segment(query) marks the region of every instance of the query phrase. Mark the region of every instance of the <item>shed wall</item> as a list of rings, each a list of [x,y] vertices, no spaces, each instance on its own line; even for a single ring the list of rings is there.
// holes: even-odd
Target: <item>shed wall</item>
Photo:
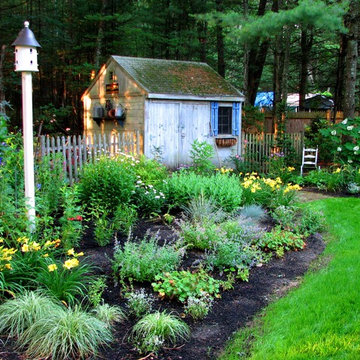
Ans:
[[[97,134],[107,134],[116,133],[120,131],[132,131],[139,130],[142,134],[144,130],[144,113],[145,91],[138,86],[135,82],[124,73],[113,60],[108,65],[100,74],[97,80],[87,95],[84,96],[84,132],[86,136],[91,136]],[[92,111],[94,106],[99,104],[105,108],[106,100],[110,100],[114,106],[121,104],[126,110],[126,118],[122,127],[117,121],[109,119],[103,120],[99,127],[92,117]],[[106,84],[111,84],[113,82],[119,83],[119,91],[112,94],[106,94]],[[114,80],[109,79],[111,71],[115,76]]]
[[[224,161],[231,155],[240,153],[240,144],[241,138],[238,136],[238,143],[234,146],[226,148],[218,148],[215,143],[215,138],[210,135],[210,102],[206,101],[201,101],[197,102],[193,101],[145,100],[145,125],[144,152],[146,156],[152,158],[156,154],[161,156],[163,162],[168,166],[174,168],[182,164],[189,164],[191,161],[190,154],[191,146],[196,139],[200,141],[206,141],[214,147],[215,155],[213,162],[220,166],[224,165]]]

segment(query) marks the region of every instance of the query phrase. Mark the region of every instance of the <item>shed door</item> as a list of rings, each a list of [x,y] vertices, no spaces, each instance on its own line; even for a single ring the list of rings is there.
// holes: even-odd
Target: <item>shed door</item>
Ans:
[[[158,151],[160,152],[163,163],[170,167],[176,168],[179,163],[178,154],[179,156],[179,127],[180,107],[180,103],[158,102],[149,102],[148,116],[145,120],[145,155],[149,157],[154,157],[154,152]]]
[[[196,139],[200,141],[209,141],[210,123],[210,107],[209,103],[182,103],[180,112],[179,135],[179,164],[187,164],[191,163],[190,152],[191,150],[191,146]]]

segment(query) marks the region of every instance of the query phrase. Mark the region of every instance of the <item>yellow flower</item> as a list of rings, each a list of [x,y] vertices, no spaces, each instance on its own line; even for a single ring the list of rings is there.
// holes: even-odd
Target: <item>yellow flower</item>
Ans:
[[[4,239],[2,238],[0,238],[0,243],[3,243],[4,241]]]
[[[295,168],[293,167],[289,167],[287,168],[289,172],[291,172],[295,170]]]
[[[29,245],[25,243],[25,244],[22,245],[21,250],[23,252],[29,252]]]
[[[72,249],[74,248],[70,249],[67,251],[67,255],[74,256],[74,249]]]
[[[337,168],[333,173],[340,173],[341,172],[341,168]]]
[[[9,270],[13,269],[12,268],[10,263],[6,263],[8,264],[5,264],[5,268]]]
[[[41,249],[41,247],[39,243],[35,242],[34,242],[30,244],[32,245],[31,246],[34,251],[37,251]]]
[[[82,252],[80,252],[74,255],[75,257],[79,257],[84,256],[84,253]]]
[[[74,258],[72,259],[70,259],[66,261],[65,262],[63,266],[68,269],[70,269],[78,266],[79,264],[79,263],[78,259]]]
[[[50,254],[46,253],[42,256],[45,258],[49,257],[49,255]]]
[[[48,268],[49,272],[53,272],[53,271],[57,270],[57,265],[55,264],[50,264],[49,266],[48,264]]]

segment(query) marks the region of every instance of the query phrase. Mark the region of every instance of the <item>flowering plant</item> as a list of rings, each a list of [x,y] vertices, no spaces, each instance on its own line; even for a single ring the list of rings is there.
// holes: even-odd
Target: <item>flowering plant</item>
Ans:
[[[259,174],[252,172],[254,173],[246,173],[242,183],[244,200],[244,204],[258,204],[269,208],[273,208],[282,205],[288,205],[293,202],[296,194],[296,191],[302,189],[298,184],[293,185],[289,183],[283,183],[280,177],[274,179],[270,178],[263,178],[257,175]]]
[[[343,164],[360,165],[360,117],[352,119],[344,119],[341,123],[334,124],[325,129],[320,130],[321,133],[326,140],[330,140],[332,145],[330,149],[329,149],[333,156],[335,161]]]

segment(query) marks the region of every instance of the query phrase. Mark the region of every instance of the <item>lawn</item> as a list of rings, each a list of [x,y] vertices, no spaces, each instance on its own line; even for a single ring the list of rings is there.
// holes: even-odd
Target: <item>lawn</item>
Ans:
[[[309,203],[305,205],[324,211],[330,231],[327,237],[328,245],[319,262],[323,264],[320,270],[310,271],[305,277],[300,287],[293,291],[285,297],[266,308],[256,320],[254,327],[241,330],[228,345],[227,349],[220,359],[229,360],[242,358],[255,359],[308,359],[360,359],[360,299],[359,295],[360,253],[360,199],[348,198],[332,198]]]

